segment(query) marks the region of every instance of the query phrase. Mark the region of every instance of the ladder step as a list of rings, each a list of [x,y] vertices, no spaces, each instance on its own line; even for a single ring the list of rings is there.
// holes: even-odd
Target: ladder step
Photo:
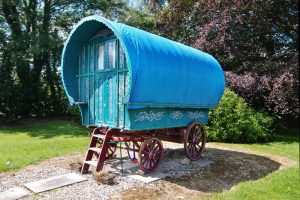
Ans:
[[[84,161],[84,164],[93,165],[91,166],[97,167],[97,162],[99,161],[95,160],[91,160],[89,161]]]
[[[101,148],[93,147],[92,147],[88,148],[88,149],[97,153],[100,153],[101,152]]]
[[[105,136],[106,135],[100,134],[95,134],[91,136],[94,137],[99,138],[104,140]]]

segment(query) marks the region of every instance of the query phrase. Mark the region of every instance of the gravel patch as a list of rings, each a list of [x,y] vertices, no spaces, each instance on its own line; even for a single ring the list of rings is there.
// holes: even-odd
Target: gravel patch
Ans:
[[[120,176],[120,175],[115,178],[115,185],[110,185],[98,184],[94,179],[93,174],[86,174],[87,181],[85,181],[56,189],[38,194],[36,194],[23,198],[24,199],[82,199],[110,199],[108,198],[116,193],[116,192],[129,189],[136,187],[144,187],[151,188],[155,187],[155,183],[151,184],[145,184],[142,182],[127,178],[126,176]],[[72,170],[59,167],[51,167],[47,168],[39,169],[25,173],[16,173],[12,176],[2,177],[0,184],[0,192],[5,191],[13,187],[19,186],[24,187],[23,184],[26,183],[69,173],[75,173]]]

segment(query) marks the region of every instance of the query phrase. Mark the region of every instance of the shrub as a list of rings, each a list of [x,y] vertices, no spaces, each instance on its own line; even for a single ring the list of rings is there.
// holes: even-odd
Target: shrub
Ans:
[[[253,72],[245,72],[241,74],[237,74],[233,72],[226,72],[226,76],[227,86],[231,89],[237,94],[245,99],[247,103],[256,108],[263,109],[269,112],[273,113],[282,117],[289,120],[294,119],[298,122],[299,114],[299,71],[298,64],[297,55],[296,55],[288,61],[280,60],[268,63],[270,65],[274,67],[268,70],[266,66],[260,66],[270,73],[260,72],[261,73]]]
[[[226,89],[224,95],[221,100],[219,106],[214,111],[210,111],[209,116],[209,120],[207,128],[207,137],[208,141],[224,142],[243,143],[264,142],[270,139],[272,131],[272,127],[274,118],[270,116],[264,112],[259,112],[248,106],[244,100],[228,89]]]

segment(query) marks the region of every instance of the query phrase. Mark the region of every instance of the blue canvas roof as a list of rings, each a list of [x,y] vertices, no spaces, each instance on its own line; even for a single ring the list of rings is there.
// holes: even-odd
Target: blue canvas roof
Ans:
[[[62,58],[62,78],[64,87],[67,93],[68,98],[71,104],[73,104],[78,94],[77,83],[75,78],[78,70],[78,55],[83,45],[102,28],[107,27],[111,29],[120,41],[125,53],[130,73],[130,89],[129,94],[125,101],[129,108],[148,107],[176,107],[199,108],[212,108],[217,106],[224,92],[225,82],[224,74],[219,63],[210,55],[201,51],[182,44],[121,23],[113,22],[99,16],[91,16],[83,19],[73,28],[64,46]]]

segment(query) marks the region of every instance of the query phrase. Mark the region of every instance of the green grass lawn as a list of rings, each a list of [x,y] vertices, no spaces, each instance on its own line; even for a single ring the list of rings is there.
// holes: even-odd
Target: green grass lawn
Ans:
[[[83,152],[87,149],[89,138],[87,135],[87,130],[84,126],[66,121],[59,120],[55,121],[51,120],[52,121],[36,124],[36,125],[0,128],[0,171],[6,171],[21,168],[34,163],[53,157],[65,154],[77,152]]]
[[[251,199],[255,200],[260,199],[290,199],[292,200],[300,198],[300,189],[299,166],[299,147],[298,132],[291,134],[279,134],[274,142],[263,144],[233,144],[215,143],[218,145],[236,148],[242,148],[285,156],[297,161],[296,165],[286,169],[280,170],[270,174],[263,178],[255,181],[249,181],[236,185],[232,190],[214,194],[210,199],[234,199],[238,200],[243,199]]]

